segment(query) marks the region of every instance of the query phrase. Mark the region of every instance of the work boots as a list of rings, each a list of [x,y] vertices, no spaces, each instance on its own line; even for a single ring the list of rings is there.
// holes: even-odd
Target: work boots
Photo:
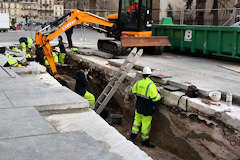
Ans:
[[[127,140],[129,140],[133,142],[134,142],[135,138],[136,140],[137,134],[131,133],[130,138]]]
[[[140,143],[144,146],[150,148],[154,148],[155,146],[154,145],[150,143],[149,139],[145,140],[144,140]]]

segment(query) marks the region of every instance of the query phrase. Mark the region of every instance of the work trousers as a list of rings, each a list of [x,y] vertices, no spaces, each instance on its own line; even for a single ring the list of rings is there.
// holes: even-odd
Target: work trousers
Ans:
[[[138,133],[140,129],[141,126],[141,137],[144,141],[145,140],[149,139],[149,135],[151,126],[152,116],[145,116],[141,114],[139,114],[136,110],[135,113],[134,122],[132,128],[132,133],[134,134],[138,134]]]
[[[95,99],[94,95],[87,91],[86,92],[84,96],[85,99],[88,100],[91,108],[94,109],[95,105]]]
[[[59,56],[59,62],[60,64],[64,64],[65,62],[66,53],[60,53]]]
[[[66,33],[67,38],[69,46],[69,48],[70,48],[74,47],[72,45],[72,34],[68,34]]]

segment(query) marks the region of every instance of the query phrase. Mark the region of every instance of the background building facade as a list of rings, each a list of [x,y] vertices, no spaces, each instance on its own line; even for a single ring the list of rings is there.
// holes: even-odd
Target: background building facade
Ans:
[[[54,8],[56,8],[56,14],[61,16],[64,9],[63,6],[63,1],[51,0],[0,0],[0,12],[3,13],[9,13],[10,17],[13,18],[53,18],[54,16]],[[55,7],[53,6],[58,5]]]
[[[63,16],[64,12],[64,10],[63,1],[55,1],[54,4],[54,16],[55,18],[59,18],[59,17]]]

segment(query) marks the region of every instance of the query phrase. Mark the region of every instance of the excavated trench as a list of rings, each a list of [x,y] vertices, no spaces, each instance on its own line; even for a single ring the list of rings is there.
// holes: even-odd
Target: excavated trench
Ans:
[[[232,152],[231,146],[227,145],[226,139],[224,138],[222,129],[214,126],[207,126],[205,123],[198,120],[194,117],[189,118],[170,108],[159,103],[158,106],[158,110],[154,113],[153,118],[150,139],[156,146],[156,148],[152,149],[145,148],[140,145],[140,135],[135,143],[137,145],[155,160],[161,159],[168,160],[172,159],[176,160],[181,159],[188,160],[223,159],[240,160],[236,153]],[[109,117],[105,119],[109,124],[114,126],[120,133],[126,137],[129,137],[135,109],[135,97],[130,91],[135,79],[127,77],[121,85],[118,90],[108,104],[107,107],[112,114],[118,113],[123,115],[122,125],[114,125]],[[92,70],[93,79],[88,86],[88,90],[95,95],[96,99],[100,94],[109,81],[111,76],[114,72],[113,70],[84,62],[85,61],[80,62],[73,58],[69,58],[68,63],[73,65],[73,67],[65,68],[59,68],[60,77],[59,82],[63,85],[73,90],[75,85],[74,73],[84,65],[88,65]]]

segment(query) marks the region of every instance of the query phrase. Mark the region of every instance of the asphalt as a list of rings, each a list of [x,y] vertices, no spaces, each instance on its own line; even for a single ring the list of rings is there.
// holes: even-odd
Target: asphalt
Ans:
[[[80,160],[78,159],[85,160],[95,160],[97,159],[112,160],[114,159],[119,160],[122,158],[113,153],[111,153],[105,148],[103,144],[97,142],[92,138],[83,132],[70,132],[72,133],[56,134],[50,134],[25,137],[14,139],[6,139],[0,141],[0,150],[1,160],[11,160],[15,159],[20,160],[56,160],[63,159]]]
[[[240,73],[226,69],[222,67],[223,65],[228,66],[238,66],[238,64],[234,62],[219,60],[213,59],[209,59],[205,57],[194,57],[172,53],[163,53],[163,55],[153,56],[145,55],[138,60],[136,64],[141,66],[146,65],[158,71],[159,73],[173,77],[167,80],[175,82],[185,85],[190,84],[194,84],[200,89],[208,91],[219,90],[226,93],[229,89],[233,94],[240,96],[240,87],[238,83],[240,80],[240,76],[239,78]]]
[[[97,43],[98,38],[104,38],[104,34],[99,33],[95,31],[90,30],[86,30],[79,28],[75,28],[73,32],[72,38],[74,44],[89,43]],[[16,30],[18,31],[1,32],[0,35],[1,36],[0,41],[1,44],[12,44],[10,43],[14,44],[19,43],[18,40],[21,37],[30,37],[34,39],[35,39],[36,30],[34,31],[30,31]],[[66,34],[65,33],[61,33],[63,34],[59,34],[63,37],[63,41],[66,42],[67,42]],[[53,41],[53,42],[57,42],[57,36]]]

